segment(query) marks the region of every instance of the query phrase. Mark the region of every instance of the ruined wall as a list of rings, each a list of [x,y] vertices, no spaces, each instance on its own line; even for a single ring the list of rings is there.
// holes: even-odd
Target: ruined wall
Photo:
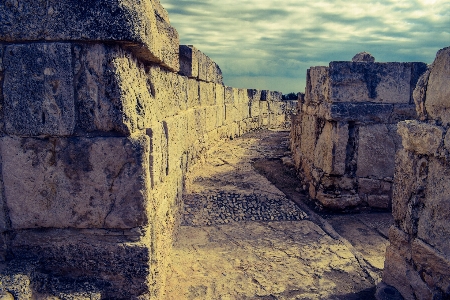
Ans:
[[[397,121],[416,118],[415,106],[412,97],[412,92],[419,77],[426,69],[425,63],[375,63],[373,57],[367,60],[361,60],[357,54],[352,62],[331,62],[328,67],[312,67],[307,72],[305,102],[299,106],[299,111],[292,123],[291,134],[291,149],[296,167],[302,179],[303,188],[309,191],[309,195],[322,206],[333,209],[345,209],[351,207],[362,206],[385,209],[390,207],[395,153],[401,146],[396,130]]]
[[[221,140],[237,136],[255,128],[284,126],[285,115],[277,93],[264,91],[250,91],[223,86],[219,67],[197,49],[189,60],[183,55],[179,57],[178,33],[170,25],[167,13],[158,1],[51,1],[1,1],[0,6],[0,114],[1,196],[0,209],[1,253],[5,260],[32,260],[34,269],[28,273],[36,293],[58,292],[58,287],[50,285],[47,275],[78,279],[66,282],[85,281],[105,298],[134,299],[138,297],[159,299],[164,286],[170,248],[177,224],[185,171],[193,164],[201,160],[207,149]]]
[[[450,214],[450,111],[450,46],[439,51],[434,62],[430,68],[420,79],[414,92],[414,96],[420,120],[399,122],[398,131],[402,139],[403,149],[398,151],[396,159],[393,200],[393,212],[395,223],[390,229],[389,236],[390,245],[387,249],[383,281],[399,290],[405,299],[450,299],[450,230],[449,226]]]

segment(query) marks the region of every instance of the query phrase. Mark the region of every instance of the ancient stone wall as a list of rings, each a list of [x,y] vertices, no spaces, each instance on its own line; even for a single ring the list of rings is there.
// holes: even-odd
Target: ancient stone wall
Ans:
[[[190,166],[200,161],[210,146],[257,128],[285,126],[286,116],[280,94],[275,92],[239,89],[223,86],[220,68],[205,55],[193,47],[179,46],[177,31],[170,25],[167,13],[157,0],[149,1],[8,1],[0,2],[0,115],[1,194],[0,209],[1,252],[5,260],[33,260],[33,270],[28,273],[37,293],[58,292],[47,275],[87,282],[105,298],[135,299],[139,297],[158,299],[163,288],[168,264],[167,256],[178,221],[184,175]]]
[[[328,67],[312,67],[307,72],[307,83],[304,103],[299,103],[299,111],[292,123],[291,136],[291,149],[296,167],[303,181],[303,188],[309,191],[309,195],[322,206],[333,209],[345,209],[351,207],[369,207],[386,209],[390,207],[394,169],[394,159],[396,150],[402,146],[396,131],[397,121],[416,118],[415,106],[412,97],[412,92],[419,77],[426,69],[426,63],[374,63],[373,58],[362,61],[356,55],[353,62],[331,62]]]
[[[387,249],[383,281],[399,290],[405,299],[450,299],[450,231],[449,227],[450,211],[450,108],[450,46],[439,51],[430,69],[420,78],[413,95],[421,121],[414,120],[399,122],[398,131],[402,139],[403,148],[397,152],[395,170],[393,200],[393,212],[395,223],[390,229],[389,236],[390,245]]]

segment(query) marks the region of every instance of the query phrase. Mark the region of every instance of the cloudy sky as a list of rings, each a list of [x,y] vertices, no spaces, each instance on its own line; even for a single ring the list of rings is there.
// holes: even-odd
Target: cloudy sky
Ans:
[[[328,65],[329,61],[350,60],[357,53],[363,51],[370,52],[378,62],[398,61],[403,62],[414,61],[433,62],[437,50],[450,45],[450,0],[380,0],[376,1],[362,0],[239,0],[159,0],[169,13],[171,23],[179,32],[181,44],[192,44],[216,61],[222,69],[225,85],[243,88],[252,88],[276,90],[286,93],[304,91],[306,70],[311,66]]]

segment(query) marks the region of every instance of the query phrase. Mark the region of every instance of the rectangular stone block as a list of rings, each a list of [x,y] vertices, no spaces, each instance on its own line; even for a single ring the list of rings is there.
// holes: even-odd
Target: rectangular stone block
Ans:
[[[186,114],[181,114],[165,119],[163,122],[167,128],[168,144],[168,149],[169,175],[171,175],[171,172],[176,170],[180,168],[180,160],[183,154],[187,149],[185,133],[187,132],[188,125],[187,124],[187,118]]]
[[[24,230],[16,232],[10,242],[10,253],[18,260],[32,260],[36,262],[33,266],[34,270],[40,273],[50,273],[56,276],[66,276],[72,278],[82,278],[78,282],[89,281],[89,288],[95,287],[102,298],[138,299],[140,296],[145,298],[150,294],[155,292],[149,280],[152,276],[150,269],[161,262],[154,257],[154,251],[149,246],[152,242],[150,237],[146,236],[138,229],[116,231],[99,229],[95,230],[86,230],[56,229],[51,228],[46,230]],[[48,283],[39,287],[39,292],[51,294],[60,283],[52,283]],[[88,290],[83,290],[83,296],[87,295]],[[78,299],[87,299],[83,297],[74,297]],[[66,287],[73,285],[67,282]]]
[[[238,89],[236,88],[226,86],[225,89],[225,104],[233,104],[238,101]]]
[[[155,122],[146,132],[149,137],[150,141],[149,170],[150,175],[151,187],[154,188],[164,181],[169,172],[168,142],[169,141],[167,124],[162,122]]]
[[[3,59],[5,70],[3,86],[5,122],[6,133],[14,135],[31,136],[42,135],[67,136],[73,133],[75,126],[75,111],[72,64],[71,44],[53,43],[47,44],[31,44],[11,45],[6,47]]]
[[[340,175],[344,175],[346,163],[346,151],[348,140],[348,124],[346,123],[326,122],[317,140],[314,152],[314,167],[322,169],[326,174]],[[304,139],[312,139],[313,137],[306,134],[302,135]]]
[[[27,138],[19,138],[3,137],[0,142],[2,161],[2,169],[5,188],[5,199],[9,212],[12,229],[53,228],[112,228],[119,229],[132,228],[146,225],[148,221],[146,204],[147,200],[149,158],[149,139],[145,136],[134,138]]]
[[[221,84],[223,84],[223,77],[222,72],[218,64],[208,57],[208,67],[206,77],[206,81]]]
[[[188,77],[197,79],[199,75],[199,70],[198,51],[194,46],[190,45],[180,45],[179,49],[180,61],[180,74]]]
[[[86,132],[112,132],[122,135],[128,135],[139,129],[144,129],[147,123],[151,123],[160,110],[161,97],[161,90],[165,95],[168,91],[166,73],[161,71],[159,67],[150,68],[148,75],[145,69],[131,53],[119,47],[100,44],[80,45],[73,45],[73,51],[75,55],[74,69],[75,81],[75,95],[78,118],[77,129]],[[161,82],[166,85],[161,89]]]
[[[320,105],[319,115],[321,115],[328,120],[341,121],[353,121],[369,123],[387,123],[392,115],[393,105],[389,104],[358,103],[333,103],[331,104]]]
[[[159,63],[176,72],[179,70],[179,43],[178,34],[175,29],[171,27],[160,6],[159,1],[129,1],[113,0],[105,2],[64,0],[37,1],[28,0],[19,2],[0,1],[0,14],[2,18],[0,22],[0,41],[13,42],[26,42],[39,40],[56,41],[60,40],[67,41],[78,41],[119,42],[130,49],[136,56],[145,61]]]
[[[412,103],[412,91],[415,86],[415,82],[413,82],[412,73],[413,69],[411,63],[365,63],[343,62],[331,62],[329,70],[330,82],[330,101],[335,102],[366,102],[389,103]]]
[[[450,187],[446,183],[450,182],[450,168],[448,162],[433,157],[428,160],[428,165],[424,164],[418,166],[422,174],[418,174],[419,178],[427,176],[425,188],[425,197],[422,201],[424,205],[422,209],[416,217],[418,220],[418,229],[417,236],[425,242],[441,253],[446,254],[450,253],[450,229],[447,222],[450,218],[450,203],[449,199],[450,191]],[[449,271],[446,275],[450,275]],[[427,174],[425,169],[427,168]]]
[[[194,108],[199,106],[200,104],[199,91],[199,82],[198,80],[189,78],[187,81],[187,89],[188,105],[187,103],[188,108]]]
[[[444,128],[425,123],[419,122],[415,120],[408,120],[398,123],[398,127],[397,131],[402,138],[402,144],[405,149],[412,151],[418,154],[422,154],[431,155],[436,154],[442,142],[444,133]]]
[[[375,125],[361,126],[359,129],[359,140],[357,158],[357,168],[356,175],[359,177],[374,177],[380,179],[388,177],[392,178],[394,174],[396,146],[395,143],[395,132],[390,132],[385,124],[373,124]]]
[[[198,79],[202,81],[207,81],[207,74],[209,66],[209,57],[208,57],[203,53],[199,50],[197,51],[198,61]]]
[[[431,67],[426,89],[425,107],[428,114],[432,119],[441,121],[444,126],[450,123],[450,105],[448,100],[450,97],[450,88],[448,83],[450,79],[450,48],[448,47],[442,49],[436,54],[436,58]]]
[[[225,102],[225,87],[221,84],[215,84],[214,89],[215,89],[216,105],[220,105],[223,106]]]
[[[215,89],[215,84],[213,83],[200,81],[199,84],[199,95],[200,105],[202,106],[206,106],[215,105],[215,96],[216,98],[214,87]]]
[[[329,101],[329,67],[313,67],[307,70],[307,74],[305,92],[305,104],[309,105],[313,103],[317,104]]]

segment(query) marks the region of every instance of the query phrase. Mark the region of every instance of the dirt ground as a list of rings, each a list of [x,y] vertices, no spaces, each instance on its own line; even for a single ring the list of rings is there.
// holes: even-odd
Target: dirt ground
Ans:
[[[391,213],[354,212],[350,214],[335,214],[319,210],[299,188],[299,182],[289,162],[288,132],[272,131],[260,131],[245,135],[211,150],[205,162],[190,172],[186,185],[185,199],[201,199],[201,204],[194,207],[187,205],[184,217],[188,220],[197,220],[196,223],[185,222],[179,232],[172,256],[171,272],[165,297],[171,299],[374,299],[375,285],[380,281],[387,241],[387,231],[392,221]],[[258,212],[262,217],[256,221],[247,218],[249,210]],[[294,221],[285,210],[292,210],[292,204],[298,217]],[[235,195],[232,201],[216,195]],[[240,201],[251,196],[251,200],[242,205]]]

